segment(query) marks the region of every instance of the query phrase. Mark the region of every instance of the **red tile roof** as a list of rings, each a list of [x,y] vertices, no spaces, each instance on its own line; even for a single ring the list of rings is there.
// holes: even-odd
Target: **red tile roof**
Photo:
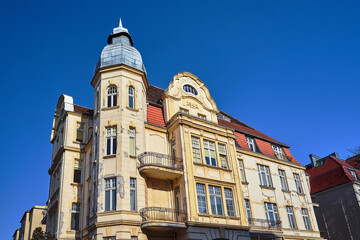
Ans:
[[[147,122],[158,126],[165,127],[165,123],[163,115],[162,108],[160,107],[149,104],[148,103],[147,110]]]
[[[360,154],[358,154],[356,155],[351,157],[346,160],[346,162],[352,166],[357,169],[360,169]]]
[[[349,170],[349,168],[355,171],[360,178],[360,171],[356,169],[349,164],[347,162],[332,156],[326,157],[326,162],[322,165],[317,167],[313,167],[312,165],[307,166],[306,172],[310,175],[311,194],[312,194],[334,187],[350,181],[357,181],[352,175]]]
[[[80,113],[84,115],[91,116],[93,116],[93,109],[92,109],[85,107],[74,104],[74,112]]]

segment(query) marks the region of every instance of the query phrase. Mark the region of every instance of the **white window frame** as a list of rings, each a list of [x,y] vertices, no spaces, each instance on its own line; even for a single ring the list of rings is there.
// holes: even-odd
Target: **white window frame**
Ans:
[[[132,211],[137,211],[137,183],[136,178],[130,178],[130,209]],[[134,198],[131,197],[132,196],[131,193],[133,193]]]
[[[203,145],[205,154],[205,162],[207,165],[216,166],[217,166],[217,155],[216,151],[215,142],[214,142],[207,140],[204,139],[203,141]],[[212,150],[214,152],[215,162],[213,163],[211,159],[211,154]],[[208,153],[209,159],[209,163],[206,162],[206,153]]]
[[[82,183],[82,160],[80,159],[74,159],[74,163],[73,176],[73,183],[80,184]],[[80,182],[75,182],[75,173],[76,169],[78,171],[80,171]]]
[[[189,114],[189,110],[188,109],[180,108],[179,107],[179,112],[186,114]]]
[[[71,214],[71,230],[78,231],[80,230],[80,203],[72,203]],[[75,222],[73,223],[73,218],[73,214],[77,214],[74,217],[75,218],[77,218],[77,222],[78,226],[76,227],[76,223]],[[73,224],[74,224],[75,225],[73,228]]]
[[[241,182],[247,183],[246,182],[246,177],[244,164],[242,159],[238,159],[238,163],[240,175],[240,178]]]
[[[289,206],[286,206],[287,216],[288,214],[289,225],[291,229],[297,229],[297,225],[294,213],[293,207]]]
[[[200,114],[198,114],[198,118],[203,120],[207,120],[206,115]]]
[[[207,203],[206,188],[205,184],[196,183],[197,202],[198,204],[198,212],[202,214],[207,214],[208,212],[207,207]]]
[[[133,86],[129,86],[128,90],[128,94],[129,108],[135,109],[135,88]]]
[[[297,191],[297,192],[302,194],[304,193],[301,182],[300,177],[300,175],[296,173],[292,174],[294,175],[294,179]]]
[[[348,168],[351,174],[355,179],[356,180],[360,181],[358,180],[360,180],[358,175],[357,174],[355,170]]]
[[[249,199],[244,199],[245,208],[246,212],[247,219],[249,224],[252,224],[252,214],[251,210],[250,201]]]
[[[129,155],[132,156],[136,156],[136,128],[134,127],[129,127]],[[131,149],[131,141],[133,141],[133,146]]]
[[[254,138],[246,136],[246,141],[250,150],[253,152],[256,152],[256,146]]]
[[[279,169],[278,168],[279,174],[279,175],[282,187],[282,190],[289,191],[289,189],[287,179],[285,170]]]
[[[116,196],[117,192],[116,187],[117,186],[116,182],[116,178],[108,178],[106,179],[105,180],[105,211],[114,211],[116,210]],[[107,210],[106,207],[106,203],[107,201],[106,196],[106,192],[109,191],[109,209]],[[115,203],[113,202],[114,196],[113,196],[115,193]]]
[[[117,143],[117,130],[116,126],[111,126],[113,127],[107,127],[105,131],[106,131],[105,141],[106,149],[106,155],[115,155],[116,153]],[[108,152],[108,140],[110,140],[110,152]],[[113,143],[115,142],[116,144]],[[114,146],[115,144],[116,146]]]
[[[221,187],[210,185],[208,185],[210,201],[210,206],[212,214],[217,215],[223,216],[224,214],[224,209],[223,205],[222,192]],[[212,198],[214,201],[214,206],[212,203]],[[218,209],[219,204],[221,207],[221,209]],[[212,207],[215,206],[214,208]]]
[[[112,85],[107,88],[107,107],[112,107],[117,106],[117,86],[113,85]]]
[[[199,95],[198,94],[198,92],[196,88],[190,84],[186,83],[182,85],[182,88],[184,92],[191,94],[195,96]]]
[[[277,158],[283,160],[287,160],[285,155],[284,152],[283,148],[279,146],[275,145],[271,145],[275,155]]]
[[[269,226],[274,226],[279,219],[278,210],[276,204],[272,203],[265,202],[264,204],[266,215],[266,217],[268,221]]]
[[[224,144],[222,144],[218,143],[218,147],[219,155],[220,159],[221,167],[227,169],[229,168],[228,164],[227,157],[226,145]]]
[[[260,185],[267,187],[273,187],[270,171],[269,167],[267,166],[258,164],[258,170],[260,182]]]
[[[308,212],[308,210],[304,208],[302,208],[301,211],[303,217],[305,228],[306,230],[311,231],[312,231],[312,228]]]

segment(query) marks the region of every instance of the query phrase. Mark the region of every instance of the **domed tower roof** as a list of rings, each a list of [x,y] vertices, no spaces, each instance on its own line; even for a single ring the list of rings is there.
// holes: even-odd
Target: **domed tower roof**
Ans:
[[[96,73],[98,69],[105,67],[114,65],[123,64],[132,67],[145,73],[146,75],[146,71],[142,59],[141,55],[137,49],[133,47],[133,41],[127,29],[123,27],[120,19],[118,27],[114,28],[112,34],[107,38],[108,45],[103,49],[100,57],[98,62],[95,67],[94,74]]]

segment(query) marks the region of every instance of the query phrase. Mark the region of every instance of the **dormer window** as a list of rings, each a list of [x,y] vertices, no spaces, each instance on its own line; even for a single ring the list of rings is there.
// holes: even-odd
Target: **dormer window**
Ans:
[[[351,169],[349,169],[349,170],[351,174],[355,179],[356,180],[360,181],[358,180],[360,180],[355,170]]]
[[[279,159],[283,160],[287,160],[287,159],[282,148],[282,147],[276,145],[272,145],[273,151],[274,149],[275,156]]]
[[[198,94],[197,90],[192,86],[188,84],[184,84],[186,85],[183,85],[183,89],[186,93],[190,93],[194,95],[195,96],[199,95]]]

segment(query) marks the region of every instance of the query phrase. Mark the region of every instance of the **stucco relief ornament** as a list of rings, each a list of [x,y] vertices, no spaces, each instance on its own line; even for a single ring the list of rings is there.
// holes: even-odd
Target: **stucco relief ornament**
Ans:
[[[184,105],[194,109],[199,109],[198,105],[194,103],[190,102],[185,102],[185,104]]]

